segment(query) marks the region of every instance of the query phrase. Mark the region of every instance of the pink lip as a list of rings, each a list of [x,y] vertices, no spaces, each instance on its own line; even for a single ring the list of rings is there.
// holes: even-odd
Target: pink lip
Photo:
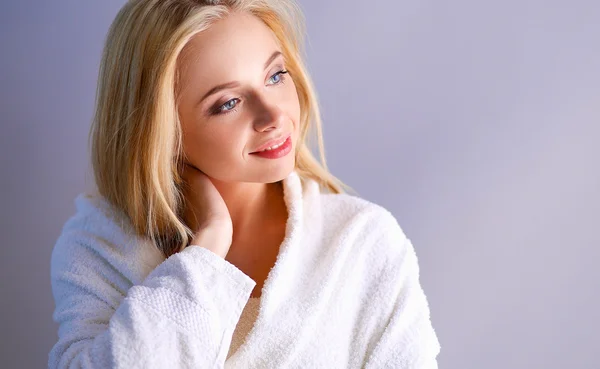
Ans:
[[[251,153],[256,153],[264,150],[267,149],[267,148],[279,143],[285,142],[290,135],[289,134],[287,135],[281,136],[275,139],[271,140],[267,142]]]
[[[292,150],[292,139],[289,135],[282,145],[275,149],[262,151],[253,153],[250,154],[253,156],[260,157],[266,159],[278,159],[287,156]]]

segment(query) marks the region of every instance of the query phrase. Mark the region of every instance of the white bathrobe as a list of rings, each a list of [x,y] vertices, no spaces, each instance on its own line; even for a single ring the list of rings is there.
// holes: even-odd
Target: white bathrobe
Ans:
[[[226,359],[235,327],[256,283],[232,264],[203,247],[192,245],[167,259],[147,239],[135,235],[128,220],[101,198],[82,194],[75,199],[76,214],[67,221],[53,249],[51,261],[51,284],[56,307],[52,318],[59,324],[58,340],[49,353],[49,368],[327,368],[429,368],[436,368],[440,345],[431,323],[428,303],[419,281],[419,267],[414,248],[390,212],[377,205],[350,195],[321,193],[315,181],[302,179],[293,171],[284,181],[284,196],[289,215],[285,237],[275,263],[264,284],[257,318],[245,341],[231,357]]]

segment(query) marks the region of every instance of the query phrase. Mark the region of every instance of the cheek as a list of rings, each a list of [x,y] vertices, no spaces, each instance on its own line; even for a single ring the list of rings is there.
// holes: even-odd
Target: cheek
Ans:
[[[224,161],[230,161],[234,158],[239,158],[244,147],[244,140],[239,130],[231,129],[237,125],[225,123],[220,126],[216,121],[215,124],[211,124],[211,128],[189,130],[184,133],[184,149],[190,160],[191,161],[204,166],[212,166],[212,163],[222,165]]]

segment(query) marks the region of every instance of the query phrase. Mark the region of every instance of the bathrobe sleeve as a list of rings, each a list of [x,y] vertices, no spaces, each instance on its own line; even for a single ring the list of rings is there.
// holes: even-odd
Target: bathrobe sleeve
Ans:
[[[393,216],[388,212],[379,223],[382,227],[378,247],[389,252],[381,274],[381,288],[391,303],[388,315],[383,318],[386,322],[384,331],[375,338],[375,345],[373,350],[367,357],[365,369],[437,369],[437,356],[440,351],[440,344],[431,322],[428,301],[419,281],[419,269],[418,260],[413,245],[403,232]]]
[[[134,264],[137,260],[121,260],[117,264],[112,256],[119,247],[96,235],[81,233],[59,238],[52,252],[51,267],[51,285],[56,307],[52,318],[59,324],[58,339],[49,354],[48,367],[53,368],[223,368],[233,332],[255,282],[230,263],[206,248],[192,245],[163,261],[139,285],[132,285],[115,265]]]

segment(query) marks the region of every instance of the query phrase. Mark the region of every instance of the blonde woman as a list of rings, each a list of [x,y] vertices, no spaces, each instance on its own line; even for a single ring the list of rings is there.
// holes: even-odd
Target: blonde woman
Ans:
[[[322,154],[321,123],[315,92],[302,60],[302,15],[292,0],[131,0],[124,5],[109,29],[100,70],[95,114],[91,135],[91,156],[97,192],[76,197],[76,213],[65,225],[51,255],[51,283],[56,306],[53,318],[59,325],[58,340],[49,354],[49,368],[435,368],[440,346],[430,321],[428,302],[419,282],[419,267],[413,246],[388,210],[342,191],[344,187],[326,168],[323,154],[318,161],[311,155],[309,139],[313,135]]]

